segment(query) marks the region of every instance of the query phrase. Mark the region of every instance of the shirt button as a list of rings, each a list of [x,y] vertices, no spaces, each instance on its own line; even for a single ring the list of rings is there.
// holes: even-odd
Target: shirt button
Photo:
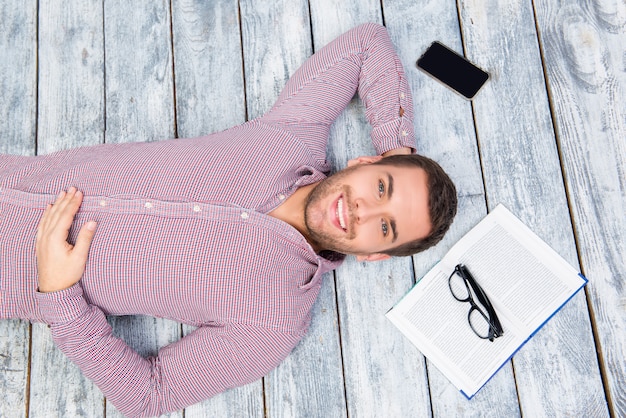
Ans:
[[[145,205],[145,207],[149,209],[153,207],[153,204],[150,202],[146,202]]]
[[[405,94],[404,93],[400,93],[400,98],[403,99],[405,98]]]
[[[249,214],[247,212],[243,212],[242,214],[241,212],[241,218],[246,219],[250,218],[249,217]]]
[[[100,206],[105,207],[107,204],[108,203],[104,200],[101,200],[99,203]]]
[[[405,130],[404,129],[401,133],[403,137],[404,135],[404,137],[408,136],[408,132]]]
[[[198,205],[194,205],[193,210],[196,212],[200,212],[201,210],[200,206]]]
[[[277,197],[281,200],[281,201],[285,199],[285,195],[281,194]]]

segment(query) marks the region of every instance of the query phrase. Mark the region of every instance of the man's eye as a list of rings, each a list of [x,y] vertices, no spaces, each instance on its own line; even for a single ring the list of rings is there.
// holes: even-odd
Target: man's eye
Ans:
[[[388,235],[388,226],[386,222],[384,221],[382,221],[382,225],[381,226],[383,234],[385,237]]]
[[[378,189],[379,195],[381,198],[384,194],[385,190],[385,186],[381,179],[380,181],[379,179]]]

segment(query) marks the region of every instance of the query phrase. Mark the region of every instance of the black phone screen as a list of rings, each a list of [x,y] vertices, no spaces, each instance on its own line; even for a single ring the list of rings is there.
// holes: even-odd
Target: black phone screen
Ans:
[[[477,67],[461,56],[438,42],[433,42],[424,54],[418,59],[417,64],[418,67],[456,91],[468,99],[472,99],[489,77],[489,74]]]

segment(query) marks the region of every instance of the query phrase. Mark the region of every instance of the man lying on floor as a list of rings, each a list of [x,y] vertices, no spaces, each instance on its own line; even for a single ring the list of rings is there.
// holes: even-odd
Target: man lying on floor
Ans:
[[[365,24],[344,34],[311,57],[289,81],[273,108],[264,116],[228,130],[203,137],[146,143],[99,145],[33,157],[0,155],[0,318],[21,318],[48,323],[56,344],[125,416],[151,416],[183,408],[233,387],[252,382],[276,367],[305,335],[323,274],[337,267],[348,253],[366,262],[413,254],[438,243],[449,227],[456,212],[455,186],[437,163],[415,153],[412,98],[405,74],[384,26]],[[363,100],[378,156],[360,157],[349,162],[348,167],[331,176],[325,155],[330,126],[357,91]],[[143,358],[114,335],[104,315],[131,315],[135,314],[167,318],[198,327],[194,332],[160,350],[157,357]]]

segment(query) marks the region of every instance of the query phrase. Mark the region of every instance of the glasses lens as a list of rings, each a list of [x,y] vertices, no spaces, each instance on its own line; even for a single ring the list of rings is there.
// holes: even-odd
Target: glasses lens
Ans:
[[[490,326],[488,318],[481,310],[476,308],[471,308],[469,315],[469,321],[470,325],[476,334],[483,338],[489,338],[490,332]]]
[[[451,292],[456,299],[463,302],[469,300],[470,296],[468,287],[466,282],[458,273],[454,273],[449,280],[449,284]]]

